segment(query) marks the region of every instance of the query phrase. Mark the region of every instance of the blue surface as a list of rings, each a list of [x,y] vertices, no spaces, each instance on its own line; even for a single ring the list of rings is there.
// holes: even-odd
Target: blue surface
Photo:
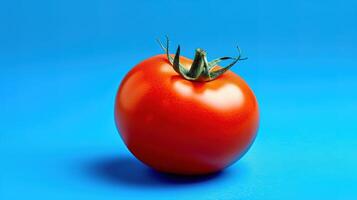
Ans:
[[[26,1],[14,0],[1,3],[0,10],[0,161],[0,199],[200,199],[357,199],[357,122],[356,118],[357,108],[357,1],[349,0],[339,1],[335,0],[289,1],[278,0],[226,1],[140,1],[52,1],[44,0]],[[194,48],[201,47],[207,50],[211,59],[219,56],[236,54],[235,45],[239,44],[248,59],[232,69],[245,79],[254,90],[260,104],[261,124],[256,142],[244,158],[223,172],[213,176],[197,178],[168,177],[152,171],[141,164],[130,155],[117,133],[113,119],[113,103],[117,87],[127,71],[141,60],[161,52],[154,39],[165,34],[169,35],[174,43],[180,42],[184,56],[192,57]]]

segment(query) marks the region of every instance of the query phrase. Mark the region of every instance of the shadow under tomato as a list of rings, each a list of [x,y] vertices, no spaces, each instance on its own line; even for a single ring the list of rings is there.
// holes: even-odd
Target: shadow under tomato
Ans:
[[[223,171],[212,174],[199,176],[184,176],[169,174],[161,173],[154,170],[144,165],[138,161],[134,158],[124,157],[120,158],[116,157],[111,157],[109,158],[103,158],[94,160],[89,162],[84,165],[84,170],[87,176],[96,180],[100,180],[112,184],[123,184],[139,186],[147,186],[151,187],[158,186],[185,184],[192,184],[199,183],[221,178],[227,173]]]

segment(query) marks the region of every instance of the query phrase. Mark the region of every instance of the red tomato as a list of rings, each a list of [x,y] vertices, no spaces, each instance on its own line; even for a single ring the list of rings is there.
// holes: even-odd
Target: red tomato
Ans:
[[[230,165],[243,156],[253,142],[257,132],[259,117],[257,101],[251,89],[241,78],[229,70],[216,79],[208,82],[203,82],[187,80],[178,74],[173,68],[166,55],[157,55],[142,62],[133,68],[126,76],[122,82],[118,91],[115,104],[115,120],[121,136],[129,150],[142,162],[159,171],[170,173],[190,175],[204,174],[216,172]],[[180,63],[188,69],[193,61],[184,57],[180,57]]]

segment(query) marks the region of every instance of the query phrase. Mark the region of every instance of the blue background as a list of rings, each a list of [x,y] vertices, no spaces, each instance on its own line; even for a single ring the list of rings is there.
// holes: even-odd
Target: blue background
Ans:
[[[281,0],[221,1],[208,0],[142,1],[103,0],[95,1],[14,0],[1,2],[0,11],[0,186],[0,199],[211,199],[357,199],[357,122],[356,117],[357,105],[357,0],[338,0],[285,1]],[[116,130],[113,118],[113,105],[117,88],[124,75],[139,61],[162,52],[154,39],[168,34],[175,45],[181,44],[184,55],[192,58],[194,48],[201,47],[207,50],[210,59],[220,56],[236,55],[235,45],[239,44],[248,59],[234,67],[233,71],[245,79],[255,92],[259,102],[261,114],[261,126],[255,143],[243,159],[218,175],[196,178],[173,177],[154,172],[140,163],[127,151]]]

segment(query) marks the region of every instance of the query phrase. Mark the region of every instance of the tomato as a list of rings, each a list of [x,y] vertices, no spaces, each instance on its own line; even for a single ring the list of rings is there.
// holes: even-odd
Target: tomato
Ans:
[[[166,54],[152,57],[136,65],[124,78],[117,93],[115,104],[115,119],[117,127],[126,146],[135,157],[152,168],[162,172],[190,175],[206,174],[219,171],[235,162],[242,157],[254,141],[258,127],[259,117],[257,101],[252,91],[245,81],[233,72],[228,70],[213,80],[205,81],[201,79],[189,80],[176,72]],[[182,67],[188,70],[194,61],[176,54],[175,61],[179,61]],[[216,70],[224,68],[214,67]]]

